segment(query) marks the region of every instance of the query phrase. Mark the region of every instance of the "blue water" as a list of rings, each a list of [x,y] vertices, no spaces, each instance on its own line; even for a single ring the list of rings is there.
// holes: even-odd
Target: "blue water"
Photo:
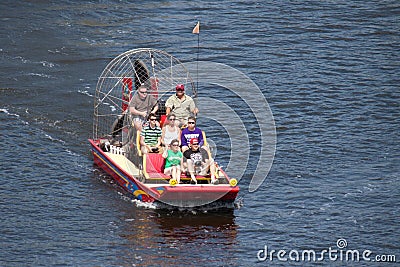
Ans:
[[[312,265],[313,262],[258,261],[256,253],[267,245],[269,249],[297,250],[337,248],[336,243],[339,238],[347,239],[347,249],[371,250],[374,256],[380,254],[396,255],[400,260],[400,146],[399,142],[400,118],[400,3],[396,1],[153,1],[52,1],[1,1],[0,6],[0,113],[1,129],[0,178],[0,266],[221,266]],[[243,207],[233,210],[201,210],[177,211],[156,209],[131,200],[106,175],[93,165],[87,140],[92,132],[93,97],[98,76],[112,58],[129,49],[148,47],[165,50],[186,63],[196,59],[197,37],[190,32],[198,20],[201,20],[200,59],[226,64],[248,75],[259,87],[271,107],[277,130],[277,146],[274,162],[266,180],[256,192],[250,194],[247,189],[256,165],[253,156],[240,182]],[[356,265],[375,266],[377,262],[359,262],[331,261],[325,258],[324,265]],[[224,151],[225,137],[210,129],[208,136]],[[261,136],[255,132],[250,132],[250,145],[256,149]],[[220,97],[229,99],[231,105],[240,106],[241,101],[222,93]],[[249,108],[237,112],[248,119]],[[226,165],[227,158],[222,154],[218,160]],[[250,119],[247,128],[253,123]]]

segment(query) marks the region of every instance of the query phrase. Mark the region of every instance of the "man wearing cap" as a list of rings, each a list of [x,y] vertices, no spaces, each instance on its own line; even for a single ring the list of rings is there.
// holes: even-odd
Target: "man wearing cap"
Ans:
[[[166,102],[165,107],[166,105],[166,114],[173,112],[176,116],[175,124],[178,126],[186,125],[188,117],[192,114],[197,115],[198,111],[197,107],[196,107],[193,99],[189,96],[185,94],[184,90],[184,85],[179,83],[176,87],[176,94],[169,97]]]
[[[190,141],[190,149],[186,150],[183,154],[184,163],[184,167],[187,169],[191,176],[192,182],[197,183],[195,176],[197,174],[204,176],[210,171],[211,177],[211,183],[216,184],[215,173],[215,166],[212,158],[210,158],[208,152],[204,148],[200,148],[198,139],[193,137]],[[197,168],[199,171],[198,173],[196,172]]]

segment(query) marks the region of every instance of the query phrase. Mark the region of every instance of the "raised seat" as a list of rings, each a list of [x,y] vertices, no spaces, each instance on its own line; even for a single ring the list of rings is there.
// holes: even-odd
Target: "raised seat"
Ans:
[[[154,153],[147,153],[143,158],[143,166],[144,174],[147,179],[158,178],[168,179],[171,177],[168,175],[166,175],[162,172],[164,172],[165,160],[162,156],[162,154]]]

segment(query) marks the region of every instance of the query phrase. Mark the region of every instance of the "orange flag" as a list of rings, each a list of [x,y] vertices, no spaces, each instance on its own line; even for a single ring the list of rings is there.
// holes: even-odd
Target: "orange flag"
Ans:
[[[193,29],[192,33],[195,34],[199,34],[200,28],[200,22],[198,21],[196,25]]]

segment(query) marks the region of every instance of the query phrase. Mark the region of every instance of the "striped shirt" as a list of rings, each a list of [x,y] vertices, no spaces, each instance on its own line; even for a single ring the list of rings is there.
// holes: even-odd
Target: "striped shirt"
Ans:
[[[152,128],[148,125],[143,128],[141,134],[139,135],[144,137],[144,142],[148,145],[153,146],[157,145],[158,141],[158,138],[161,137],[162,132],[161,128],[157,126],[154,128]]]

